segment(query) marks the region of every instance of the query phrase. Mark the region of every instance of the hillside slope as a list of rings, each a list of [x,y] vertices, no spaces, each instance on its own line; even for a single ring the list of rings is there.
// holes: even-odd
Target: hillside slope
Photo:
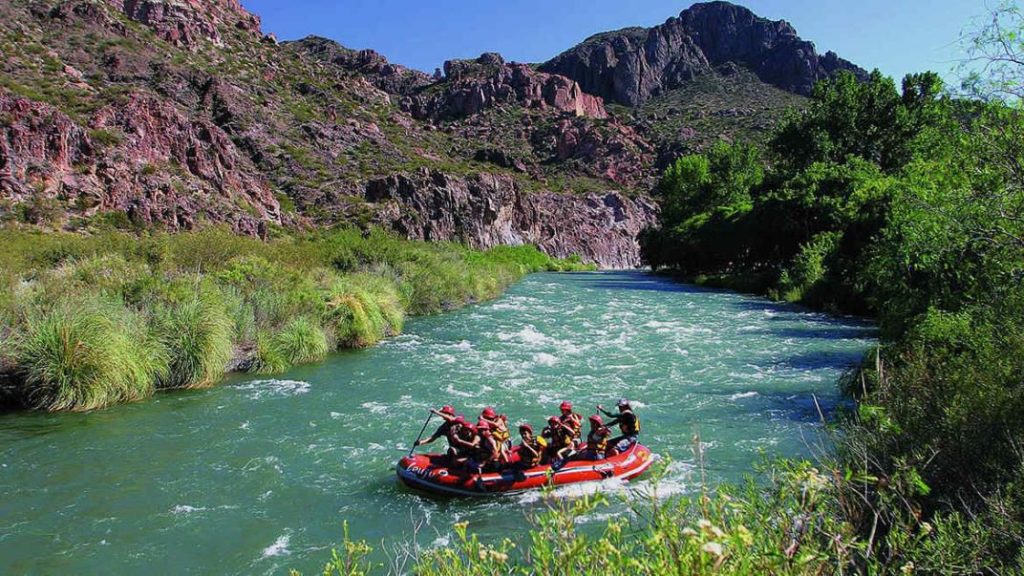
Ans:
[[[662,70],[665,86],[646,85],[642,107],[630,109],[604,102],[623,100],[614,92],[602,91],[590,76],[549,64],[541,67],[509,62],[496,53],[448,63],[432,76],[394,64],[372,50],[355,51],[317,36],[283,44],[263,33],[259,19],[233,0],[12,0],[0,8],[0,221],[50,229],[116,228],[187,230],[221,222],[244,234],[268,237],[290,230],[347,223],[362,226],[378,224],[418,239],[462,241],[480,249],[499,244],[533,243],[558,258],[575,254],[606,267],[634,266],[640,263],[636,234],[656,221],[658,208],[646,197],[660,166],[679,153],[702,148],[721,138],[758,138],[792,106],[801,106],[804,83],[811,75],[776,89],[750,58],[741,59],[749,27],[725,26],[717,43],[734,47],[714,57],[707,40],[697,36],[679,44],[707,65],[690,76],[669,74],[681,60]],[[802,46],[787,27],[776,23],[777,46]],[[644,56],[644,48],[613,41],[624,56]],[[709,10],[698,6],[682,15],[672,30],[692,30],[685,15]],[[610,33],[574,49],[583,52],[621,33]],[[747,18],[741,8],[706,5]],[[751,14],[752,27],[768,26]]]

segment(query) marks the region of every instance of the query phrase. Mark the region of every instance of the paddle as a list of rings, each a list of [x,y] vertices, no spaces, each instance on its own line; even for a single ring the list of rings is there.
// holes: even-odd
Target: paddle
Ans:
[[[408,455],[410,458],[413,454],[418,442],[420,441],[430,421],[433,417],[435,413],[430,412],[427,418],[422,427],[420,432],[409,451]]]

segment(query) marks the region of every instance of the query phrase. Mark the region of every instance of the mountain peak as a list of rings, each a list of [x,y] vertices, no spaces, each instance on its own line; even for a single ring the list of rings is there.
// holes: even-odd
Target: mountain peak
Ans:
[[[588,92],[622,104],[637,106],[662,93],[678,88],[700,75],[712,72],[719,66],[733,64],[747,68],[765,82],[794,93],[809,95],[817,81],[826,78],[839,70],[849,70],[859,75],[867,75],[863,70],[833,54],[819,55],[813,43],[801,39],[792,25],[785,21],[774,21],[759,16],[747,8],[723,1],[697,3],[661,25],[651,28],[632,28],[596,35],[541,66],[542,71],[572,77]]]

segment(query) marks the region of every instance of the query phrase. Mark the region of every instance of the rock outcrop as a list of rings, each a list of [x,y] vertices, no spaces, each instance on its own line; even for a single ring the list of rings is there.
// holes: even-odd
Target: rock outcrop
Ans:
[[[434,78],[422,72],[389,62],[384,56],[373,50],[351,50],[332,40],[315,36],[310,36],[298,41],[282,43],[288,48],[334,65],[345,70],[362,75],[370,80],[373,85],[389,94],[401,96],[407,95],[434,82]]]
[[[719,1],[695,5],[661,25],[649,29],[633,28],[596,35],[541,66],[539,70],[572,78],[587,92],[626,105],[639,106],[654,96],[679,87],[701,74],[711,73],[717,67],[732,63],[748,68],[764,82],[798,94],[809,95],[815,83],[841,70],[848,70],[862,76],[867,73],[832,53],[818,54],[813,43],[801,39],[789,22],[763,19],[744,7]]]
[[[107,0],[130,18],[148,26],[161,38],[177,46],[191,47],[201,40],[208,40],[219,46],[223,45],[220,27],[225,26],[233,26],[257,36],[261,35],[260,19],[243,8],[238,0]]]
[[[560,258],[578,254],[584,261],[593,262],[605,268],[630,268],[642,265],[637,238],[640,232],[656,223],[657,207],[646,199],[631,199],[615,191],[574,195],[524,191],[511,176],[484,173],[468,177],[456,177],[437,171],[423,170],[418,172],[399,174],[372,181],[366,186],[365,197],[374,207],[379,222],[413,239],[440,241],[463,241],[476,248],[487,248],[499,245],[535,244],[547,253]]]
[[[240,233],[262,235],[268,223],[282,224],[279,204],[246,155],[240,153],[226,134],[212,122],[190,119],[168,102],[141,94],[130,94],[123,103],[104,107],[93,116],[86,128],[50,105],[38,103],[0,91],[0,116],[6,120],[0,127],[0,197],[10,202],[39,206],[61,199],[74,210],[58,218],[88,217],[104,211],[123,211],[136,225],[155,226],[173,231],[191,229],[203,222],[227,223]]]
[[[477,114],[486,109],[502,105],[510,105],[539,109],[550,109],[583,117],[603,119],[608,117],[602,98],[585,93],[578,83],[563,76],[538,72],[527,64],[507,63],[498,54],[485,54],[475,61],[457,60],[445,62],[445,79],[404,99],[401,106],[418,119],[448,120]]]

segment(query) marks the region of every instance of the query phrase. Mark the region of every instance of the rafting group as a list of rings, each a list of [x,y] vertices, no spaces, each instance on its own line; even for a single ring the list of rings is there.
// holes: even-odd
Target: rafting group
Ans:
[[[567,401],[560,403],[560,416],[551,416],[539,435],[528,422],[518,425],[520,443],[513,445],[507,416],[500,414],[492,407],[484,408],[475,424],[456,412],[450,404],[430,411],[444,420],[430,437],[415,442],[414,447],[429,444],[443,437],[448,441],[447,468],[476,474],[509,470],[524,470],[543,465],[558,469],[570,461],[583,460],[604,460],[625,452],[635,445],[640,431],[640,423],[628,399],[621,399],[617,404],[618,413],[612,414],[597,404],[598,413],[589,417],[589,430],[583,436],[583,417],[573,410],[573,405]],[[618,426],[620,434],[613,437],[613,426]]]

